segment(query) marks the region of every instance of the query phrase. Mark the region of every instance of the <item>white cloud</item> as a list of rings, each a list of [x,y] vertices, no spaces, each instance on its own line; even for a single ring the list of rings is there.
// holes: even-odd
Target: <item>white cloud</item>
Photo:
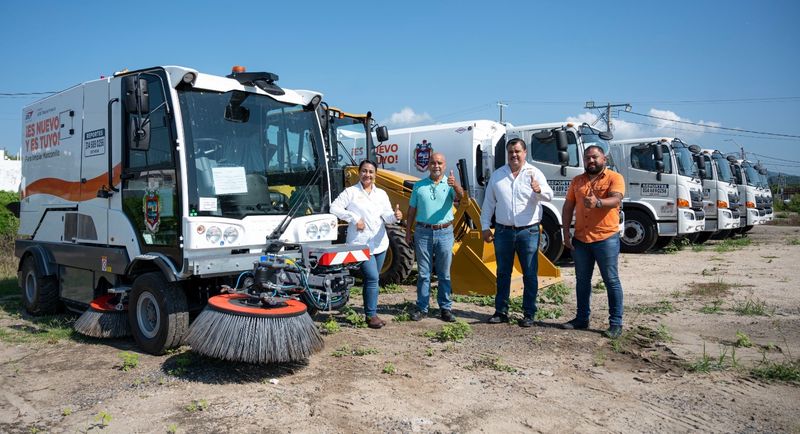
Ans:
[[[626,120],[615,117],[612,120],[612,129],[615,139],[619,140],[637,138],[660,136],[676,137],[693,141],[703,136],[706,132],[710,131],[709,127],[722,126],[719,122],[705,121],[701,120],[697,121],[682,117],[673,111],[651,108],[647,113],[655,118],[638,117],[634,120]],[[598,117],[595,113],[585,112],[576,116],[568,117],[568,121],[579,123],[585,122],[598,128],[604,128],[604,122],[595,123]],[[670,121],[690,122],[703,125],[692,125]]]
[[[642,137],[648,134],[638,125],[616,118],[612,120],[612,130],[615,138],[620,140],[624,139]],[[585,112],[576,116],[567,118],[567,122],[582,123],[586,123],[595,127],[601,130],[605,128],[604,121],[597,122],[598,117],[595,113]]]
[[[432,117],[427,113],[416,113],[411,107],[404,107],[403,109],[390,115],[388,119],[383,121],[382,123],[390,127],[395,127],[393,128],[402,127],[413,126],[432,122]]]

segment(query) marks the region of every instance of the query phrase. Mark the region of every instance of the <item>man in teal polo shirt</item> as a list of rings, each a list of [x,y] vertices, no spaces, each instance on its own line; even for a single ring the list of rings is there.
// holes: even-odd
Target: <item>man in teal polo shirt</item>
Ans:
[[[463,189],[456,181],[452,170],[445,181],[444,176],[446,164],[444,154],[434,153],[429,160],[429,170],[430,176],[415,183],[410,200],[407,214],[406,241],[411,243],[411,228],[415,221],[416,225],[413,235],[416,258],[418,266],[417,293],[417,309],[412,315],[412,320],[418,321],[427,316],[430,296],[431,264],[435,265],[438,284],[437,302],[440,310],[440,317],[443,321],[452,322],[457,321],[452,312],[450,269],[454,242],[453,229],[453,200],[460,200],[463,195]]]

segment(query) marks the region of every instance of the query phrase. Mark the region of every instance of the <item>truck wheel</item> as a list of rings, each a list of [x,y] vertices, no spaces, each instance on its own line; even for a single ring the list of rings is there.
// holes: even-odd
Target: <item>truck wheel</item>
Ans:
[[[22,290],[24,306],[29,313],[36,316],[53,314],[59,311],[61,306],[61,302],[59,298],[59,293],[58,282],[55,276],[42,276],[37,269],[33,256],[27,256],[23,261],[20,271],[19,280],[20,286]]]
[[[709,240],[712,236],[714,233],[710,231],[703,231],[701,232],[697,232],[693,242],[698,245],[703,244]]]
[[[671,236],[658,236],[657,240],[652,249],[653,250],[660,250],[666,247],[667,246],[675,240],[675,237]]]
[[[750,226],[744,226],[740,231],[741,234],[744,234],[752,230],[753,229],[753,225],[748,225]]]
[[[551,262],[555,263],[563,253],[564,247],[563,237],[559,226],[556,219],[549,214],[545,214],[542,220],[542,231],[540,232],[539,245],[539,249]]]
[[[718,240],[723,240],[729,237],[731,230],[721,230],[712,234],[711,239]]]
[[[141,349],[149,353],[157,355],[163,354],[167,350],[179,346],[188,329],[189,323],[189,317],[186,296],[182,289],[176,285],[168,283],[160,272],[151,272],[137,277],[132,287],[129,300],[129,309],[128,316],[134,338]]]
[[[625,253],[642,253],[652,248],[655,244],[657,240],[657,230],[656,223],[648,216],[644,212],[636,210],[632,210],[625,213],[624,231],[621,240],[621,251]]]
[[[383,265],[380,271],[380,285],[392,283],[400,284],[407,279],[413,266],[414,260],[414,250],[405,240],[405,230],[398,226],[391,225],[387,225],[386,229],[389,240],[389,245]]]

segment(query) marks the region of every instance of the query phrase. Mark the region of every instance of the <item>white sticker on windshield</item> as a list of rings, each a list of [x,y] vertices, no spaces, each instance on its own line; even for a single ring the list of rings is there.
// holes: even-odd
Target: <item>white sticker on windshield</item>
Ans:
[[[199,202],[198,211],[217,211],[217,197],[200,197]]]
[[[215,191],[216,195],[247,193],[246,175],[244,167],[214,167],[212,169]]]

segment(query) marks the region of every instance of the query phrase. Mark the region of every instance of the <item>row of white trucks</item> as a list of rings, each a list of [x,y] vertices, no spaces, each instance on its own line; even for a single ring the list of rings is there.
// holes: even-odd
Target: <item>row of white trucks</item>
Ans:
[[[505,164],[505,144],[513,138],[522,138],[528,145],[528,161],[543,172],[555,194],[551,202],[543,204],[544,210],[540,248],[551,261],[557,261],[564,251],[561,233],[561,211],[571,179],[583,172],[582,152],[590,145],[599,145],[606,151],[611,168],[624,175],[626,186],[621,225],[622,251],[634,253],[663,248],[678,237],[701,243],[712,237],[721,238],[744,232],[771,219],[771,194],[763,167],[711,149],[704,149],[673,137],[656,137],[614,141],[612,135],[584,123],[562,122],[516,126],[487,120],[478,120],[390,130],[389,141],[378,146],[379,162],[384,168],[417,176],[424,176],[431,152],[442,152],[452,167],[457,160],[466,159],[469,170],[471,194],[481,204],[487,181],[494,170]],[[365,154],[362,138],[357,135],[341,135],[339,140],[357,162]]]

